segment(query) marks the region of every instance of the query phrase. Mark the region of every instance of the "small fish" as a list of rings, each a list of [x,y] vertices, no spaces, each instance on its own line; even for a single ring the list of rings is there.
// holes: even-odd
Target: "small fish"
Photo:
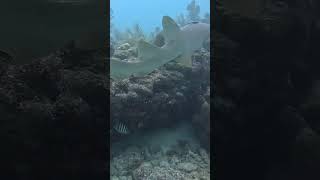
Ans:
[[[125,135],[130,133],[128,128],[127,127],[124,123],[119,122],[117,123],[112,127],[118,132],[118,133],[123,134]]]

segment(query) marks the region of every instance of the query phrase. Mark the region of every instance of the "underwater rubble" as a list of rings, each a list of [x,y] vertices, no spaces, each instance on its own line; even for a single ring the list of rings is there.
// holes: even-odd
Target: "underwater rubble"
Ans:
[[[294,180],[303,179],[319,179],[320,153],[319,124],[320,110],[319,91],[319,53],[318,49],[320,28],[313,25],[310,30],[297,14],[291,12],[290,8],[295,9],[289,5],[276,11],[268,10],[261,16],[248,17],[235,13],[224,7],[222,3],[217,5],[215,19],[213,56],[214,62],[214,89],[212,105],[214,116],[214,127],[213,132],[215,165],[213,166],[215,177],[225,179],[264,179],[271,180],[290,179]]]
[[[157,180],[161,179],[170,180],[206,180],[210,179],[210,158],[208,153],[206,150],[186,142],[182,141],[173,145],[166,152],[158,146],[130,146],[117,153],[111,160],[111,176],[110,180],[127,180],[131,179],[136,180],[141,180],[145,179],[152,180]]]

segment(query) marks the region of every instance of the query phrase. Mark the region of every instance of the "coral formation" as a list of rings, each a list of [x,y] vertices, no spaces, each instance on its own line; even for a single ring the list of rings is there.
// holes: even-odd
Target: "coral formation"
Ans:
[[[210,172],[209,168],[210,164],[210,156],[207,151],[200,147],[196,140],[188,139],[190,140],[182,140],[179,138],[185,138],[185,133],[177,132],[182,130],[170,130],[175,132],[176,134],[167,131],[159,134],[159,136],[153,136],[149,134],[145,135],[150,137],[143,139],[143,143],[131,145],[133,140],[131,140],[127,143],[119,142],[113,146],[111,158],[111,179],[131,179],[135,180],[154,179],[164,179],[169,180],[182,179],[199,179],[206,180],[210,179]],[[167,135],[169,139],[172,139],[178,138],[178,140],[172,143],[165,149],[163,143],[160,139]],[[153,143],[149,144],[151,140],[153,142],[161,141],[158,145]],[[137,137],[137,141],[141,141],[142,137]],[[168,139],[166,139],[164,143],[168,143]],[[188,132],[191,129],[187,129]],[[177,135],[178,133],[178,137],[174,137]]]
[[[70,175],[85,172],[92,177],[97,177],[105,173],[105,160],[101,159],[106,152],[105,141],[108,114],[106,110],[109,87],[108,79],[105,75],[105,66],[106,60],[105,56],[97,52],[86,51],[77,49],[62,49],[45,57],[37,59],[25,65],[13,65],[7,62],[7,68],[1,73],[0,80],[1,84],[0,91],[0,105],[2,141],[5,145],[1,149],[2,161],[8,170],[15,170],[15,179],[34,179],[37,174],[45,179],[66,177]],[[68,173],[61,176],[64,172]]]
[[[203,49],[193,55],[194,66],[192,69],[181,66],[173,62],[167,64],[159,69],[155,69],[152,73],[143,77],[132,77],[118,81],[111,81],[111,118],[113,121],[120,120],[126,121],[126,123],[130,129],[134,130],[139,129],[138,125],[140,124],[141,128],[153,128],[165,127],[181,119],[187,119],[191,120],[192,115],[194,111],[199,109],[201,105],[201,97],[197,96],[207,92],[209,85],[210,69],[209,64],[210,62],[209,57],[210,55],[207,50]],[[131,48],[127,47],[127,50],[120,50],[117,48],[115,53],[116,55],[119,51],[128,53]],[[186,110],[190,110],[187,114]]]
[[[189,3],[191,4],[188,4],[187,8],[189,15],[188,13],[188,17],[189,21],[199,21],[200,19],[199,15],[200,11],[200,6],[196,4],[196,2],[197,1],[193,0]]]

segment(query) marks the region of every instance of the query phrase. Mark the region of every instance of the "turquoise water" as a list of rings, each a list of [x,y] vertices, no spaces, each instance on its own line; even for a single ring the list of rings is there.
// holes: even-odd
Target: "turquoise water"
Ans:
[[[113,22],[116,28],[122,31],[133,26],[135,23],[139,23],[144,32],[148,33],[152,31],[157,27],[161,27],[161,22],[162,16],[167,15],[173,17],[171,18],[176,18],[180,13],[187,14],[187,8],[186,10],[187,5],[192,1],[190,0],[137,0],[133,1],[123,0],[110,0],[110,6],[114,13],[114,17]],[[204,14],[210,12],[210,0],[196,0],[196,4],[200,5],[200,15],[202,18]]]

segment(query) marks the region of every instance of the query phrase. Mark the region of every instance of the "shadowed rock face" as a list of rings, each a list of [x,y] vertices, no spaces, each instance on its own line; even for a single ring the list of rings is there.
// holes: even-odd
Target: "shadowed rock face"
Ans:
[[[76,49],[72,50],[65,49],[51,54],[46,57],[37,59],[30,63],[22,65],[12,65],[0,60],[0,67],[1,71],[0,76],[1,87],[0,88],[0,97],[1,133],[2,131],[1,141],[6,143],[6,147],[0,149],[2,162],[10,170],[16,171],[13,179],[32,179],[38,174],[40,168],[43,175],[47,173],[50,177],[43,177],[48,180],[53,177],[58,178],[59,174],[63,172],[72,172],[77,174],[85,171],[95,177],[101,176],[105,177],[105,159],[107,158],[106,139],[105,133],[107,125],[108,90],[109,86],[105,72],[105,57],[86,51]],[[15,129],[15,133],[10,133],[11,129]],[[81,153],[79,149],[88,149]],[[69,154],[67,160],[63,154]],[[106,154],[104,159],[100,158]],[[26,159],[34,159],[31,161]]]
[[[310,34],[306,36],[309,22],[305,22],[296,11],[295,7],[289,4],[289,9],[267,12],[260,18],[242,16],[233,13],[223,6],[217,7],[216,21],[214,36],[214,88],[213,106],[214,118],[214,151],[217,155],[215,160],[215,167],[219,167],[216,174],[217,179],[234,179],[240,176],[246,179],[307,179],[311,180],[318,176],[319,158],[319,106],[317,94],[312,91],[318,88],[316,84],[319,77],[319,71],[314,67],[319,67],[318,60],[320,56],[317,46],[319,41],[319,30],[314,26],[309,26]],[[236,172],[236,177],[229,172]]]
[[[50,1],[33,0],[24,2],[14,0],[9,2],[1,2],[0,7],[1,14],[0,19],[1,24],[0,35],[0,50],[7,52],[14,58],[14,62],[28,62],[30,59],[44,56],[57,49],[62,47],[72,40],[75,40],[75,45],[81,48],[92,49],[103,48],[104,34],[106,31],[104,11],[105,11],[105,6],[103,1],[92,0],[90,1],[80,1],[83,3],[65,3]]]

